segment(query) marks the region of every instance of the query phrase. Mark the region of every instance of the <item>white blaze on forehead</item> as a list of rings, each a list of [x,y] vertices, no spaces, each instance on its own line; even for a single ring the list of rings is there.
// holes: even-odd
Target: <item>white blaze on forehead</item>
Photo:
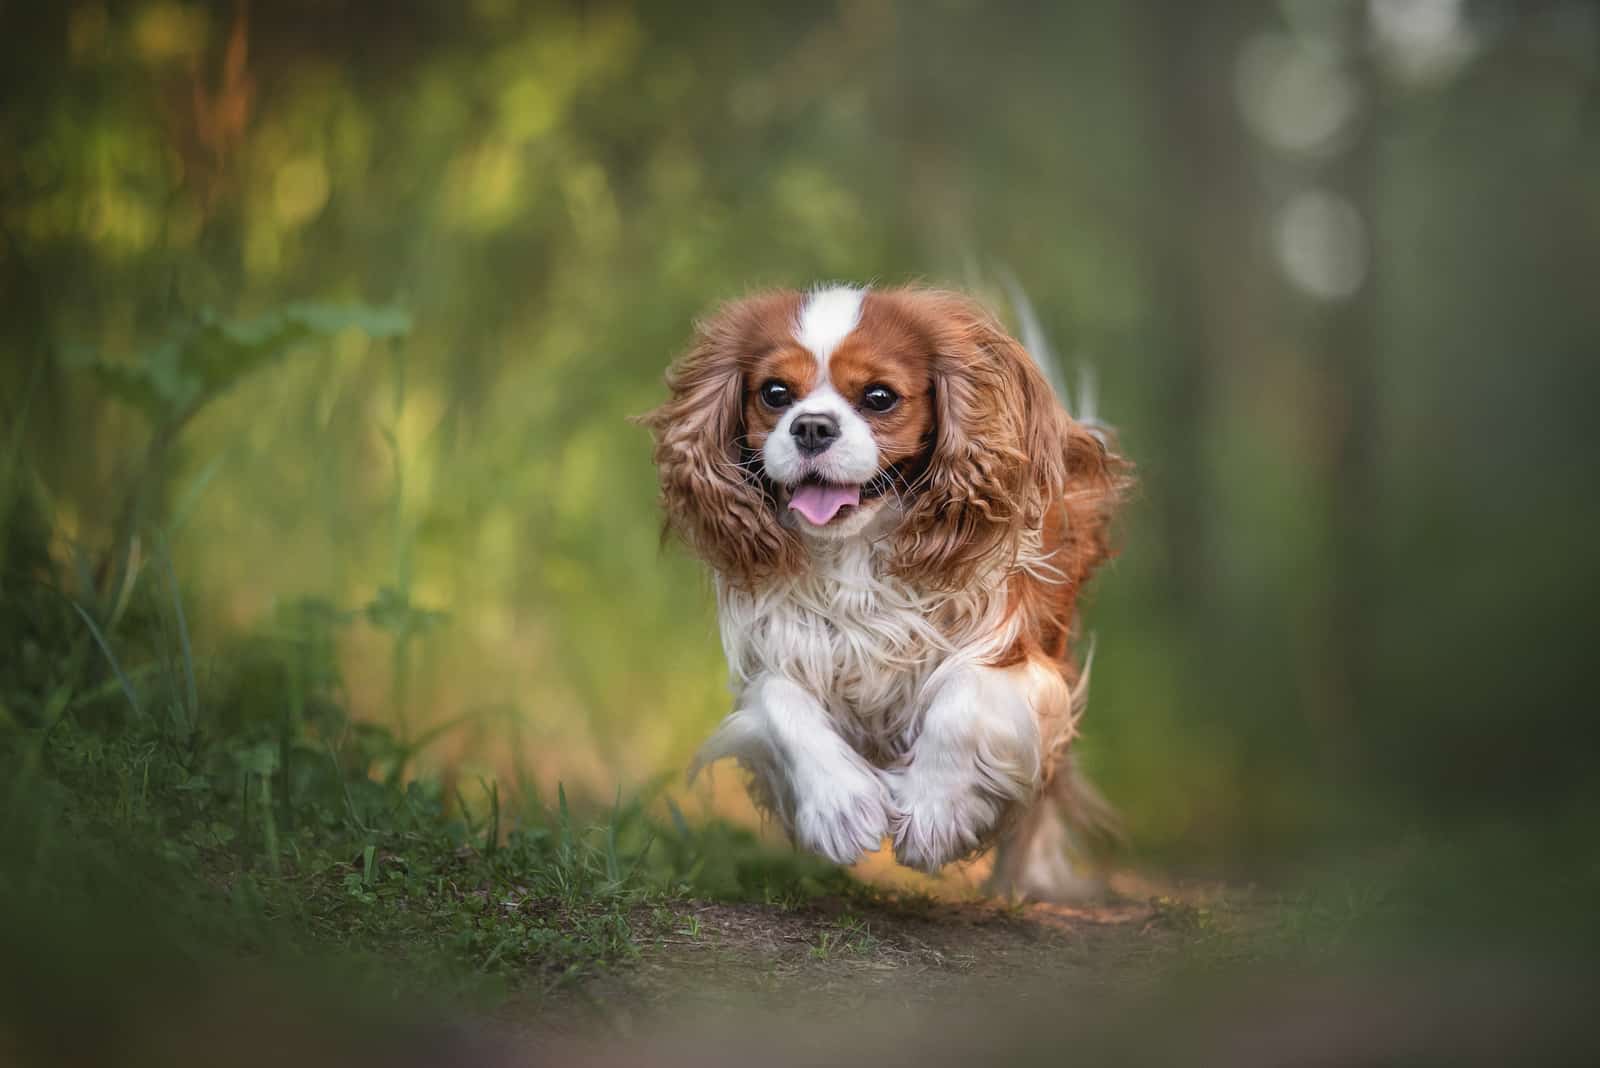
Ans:
[[[858,487],[876,475],[880,455],[870,426],[837,391],[828,377],[828,361],[838,345],[858,327],[866,289],[847,286],[829,286],[808,292],[793,325],[794,339],[814,356],[821,372],[818,382],[806,395],[787,408],[762,447],[763,466],[769,479],[793,487],[809,476],[842,486]],[[797,418],[815,413],[832,417],[839,431],[835,440],[820,454],[803,454],[796,444],[792,431]],[[817,530],[837,513],[837,502],[816,500],[801,494],[799,507]],[[808,513],[803,511],[809,502],[818,505]]]
[[[795,339],[813,354],[825,375],[831,353],[859,324],[866,289],[850,286],[833,286],[814,290],[808,295],[799,313],[795,328]]]

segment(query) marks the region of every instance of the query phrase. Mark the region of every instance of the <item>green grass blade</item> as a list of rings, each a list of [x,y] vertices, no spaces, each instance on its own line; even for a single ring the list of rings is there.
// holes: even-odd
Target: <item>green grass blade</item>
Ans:
[[[461,790],[457,787],[454,791],[457,807],[469,838],[476,835],[476,824],[471,811]]]
[[[274,876],[280,875],[279,843],[271,791],[271,776],[267,774],[260,774],[260,808],[262,817],[264,843],[267,854],[269,868]]]
[[[557,871],[564,877],[570,875],[576,878],[577,874],[576,851],[570,810],[563,783],[558,782],[558,860]]]
[[[622,876],[620,884],[625,886],[633,883],[640,867],[647,857],[655,843],[657,836],[655,830],[651,829],[647,836],[643,845],[640,850],[634,857],[626,872]]]
[[[128,537],[126,545],[118,553],[120,565],[116,571],[117,581],[106,591],[111,597],[111,608],[107,623],[108,629],[115,630],[131,602],[133,594],[143,573],[146,562],[141,547],[141,539],[136,532]]]
[[[480,782],[490,802],[490,815],[485,834],[485,845],[484,852],[486,856],[493,856],[497,850],[500,825],[500,802],[497,780],[490,782],[480,778]]]
[[[91,564],[87,554],[81,544],[73,540],[70,544],[70,559],[78,586],[79,596],[90,601],[98,613],[100,609],[99,596],[93,576]]]
[[[100,629],[86,611],[75,601],[71,601],[72,606],[88,627],[91,634],[109,663],[136,715],[143,717],[145,713],[140,704],[136,693],[130,681],[122,669],[115,655],[106,641]]]
[[[185,677],[186,708],[188,724],[191,729],[198,724],[199,706],[196,679],[191,643],[178,584],[167,544],[163,538],[159,553],[170,592],[177,625]]]
[[[681,809],[675,801],[669,797],[666,801],[669,813],[675,831],[680,838],[686,841],[691,838],[691,831]]]
[[[617,788],[613,809],[606,828],[605,841],[605,850],[606,876],[609,883],[616,887],[621,881],[621,864],[618,856],[617,831],[621,816],[621,788],[620,783]]]
[[[115,677],[91,689],[78,693],[71,694],[63,711],[74,711],[98,701],[123,688],[122,680]],[[127,675],[130,682],[138,682],[156,674],[158,668],[154,665],[147,664],[128,670]]]
[[[353,798],[350,792],[348,780],[343,767],[339,761],[338,754],[331,740],[325,740],[325,744],[336,780],[340,785],[347,812],[353,825],[364,831],[366,827],[358,814]]]
[[[396,786],[403,782],[405,768],[430,744],[446,734],[465,724],[472,722],[477,716],[476,711],[469,711],[429,728],[414,739],[402,739],[396,750],[393,764],[385,779],[385,785]]]

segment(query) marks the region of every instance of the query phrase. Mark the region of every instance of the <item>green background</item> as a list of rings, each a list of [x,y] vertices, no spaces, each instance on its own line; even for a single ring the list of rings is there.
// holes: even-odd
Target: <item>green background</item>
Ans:
[[[367,610],[338,632],[341,692],[353,714],[411,735],[448,724],[421,761],[469,776],[524,761],[539,785],[604,798],[679,770],[728,702],[706,577],[678,547],[661,549],[647,434],[626,421],[662,398],[661,375],[699,313],[758,286],[916,279],[974,289],[1014,323],[1000,277],[1020,278],[1069,371],[1087,364],[1141,481],[1087,615],[1099,649],[1082,759],[1127,820],[1140,856],[1231,875],[1346,846],[1378,848],[1419,830],[1557,829],[1555,853],[1592,827],[1594,788],[1582,736],[1593,711],[1585,629],[1596,576],[1593,436],[1600,236],[1597,19],[1590,5],[1420,4],[1441,18],[1406,18],[1406,5],[876,2],[831,5],[395,3],[209,5],[167,3],[0,4],[0,347],[10,526],[42,516],[54,564],[106,598],[129,498],[138,498],[144,560],[164,529],[185,591],[202,681],[225,677],[248,704],[244,651],[305,611]],[[206,314],[248,337],[210,352],[216,389],[146,474],[151,429],[201,381],[173,350]],[[261,334],[306,301],[359,310],[347,324],[328,312],[301,340]],[[40,716],[13,677],[3,714],[24,725]],[[43,565],[12,548],[7,584]]]

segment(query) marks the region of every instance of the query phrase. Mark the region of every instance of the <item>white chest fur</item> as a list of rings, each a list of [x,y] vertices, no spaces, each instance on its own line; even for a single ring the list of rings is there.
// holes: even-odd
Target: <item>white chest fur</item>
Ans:
[[[949,666],[986,657],[1003,641],[1003,584],[956,594],[928,594],[884,573],[880,548],[865,539],[850,539],[814,554],[808,573],[749,592],[718,582],[721,635],[736,693],[756,678],[775,674],[795,682],[822,703],[839,732],[857,752],[879,764],[899,760],[915,740],[918,714],[927,688]]]

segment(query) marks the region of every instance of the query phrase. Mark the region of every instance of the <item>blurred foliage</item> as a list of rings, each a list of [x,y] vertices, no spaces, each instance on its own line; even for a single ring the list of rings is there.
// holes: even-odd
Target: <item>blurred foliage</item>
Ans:
[[[163,340],[130,363],[113,363],[83,353],[77,363],[91,372],[107,393],[136,407],[160,431],[193,415],[204,403],[312,337],[327,337],[348,329],[358,329],[370,337],[386,337],[404,333],[410,326],[403,311],[301,304],[249,321],[229,321],[206,309],[176,337]]]
[[[991,4],[870,1],[825,5],[287,2],[253,5],[75,0],[8,7],[0,54],[0,412],[4,413],[5,592],[58,573],[129,665],[178,625],[128,591],[166,550],[184,581],[197,676],[233,687],[224,714],[276,722],[283,693],[308,724],[335,706],[396,742],[388,761],[563,780],[592,797],[678,770],[728,699],[704,575],[681,551],[661,552],[647,441],[625,418],[649,408],[695,314],[758,285],[920,277],[974,287],[1000,307],[997,264],[1022,278],[1060,350],[1099,369],[1102,415],[1117,425],[1143,483],[1088,615],[1100,649],[1084,759],[1148,852],[1218,865],[1271,862],[1311,843],[1388,837],[1399,828],[1588,811],[1594,780],[1569,736],[1588,689],[1575,670],[1597,566],[1588,402],[1595,394],[1593,280],[1600,275],[1595,14],[1588,4]],[[8,633],[14,673],[60,672],[93,685],[35,709],[6,694],[8,716],[38,726],[92,692],[96,708],[121,687],[80,635],[71,665],[44,664],[62,645]],[[229,776],[324,764],[268,737]],[[61,604],[7,628],[82,627]],[[184,704],[145,696],[155,722]]]
[[[178,591],[151,580],[138,584],[126,616],[127,637],[114,652],[88,612],[47,581],[7,589],[0,620],[31,629],[2,635],[23,656],[0,677],[0,954],[8,1053],[28,1061],[91,1056],[124,1063],[110,1022],[137,1017],[142,1002],[125,988],[135,960],[146,998],[225,977],[248,986],[244,961],[292,978],[310,1005],[321,995],[343,1010],[367,1001],[499,1004],[512,990],[537,999],[626,959],[678,921],[674,905],[688,895],[801,902],[826,890],[864,900],[872,893],[819,861],[765,851],[751,834],[720,825],[693,829],[670,805],[671,821],[659,826],[645,811],[655,788],[617,797],[609,809],[569,800],[559,783],[548,807],[520,765],[506,782],[401,774],[443,730],[406,740],[380,724],[351,722],[342,705],[334,637],[356,617],[313,601],[285,607],[264,630],[237,638],[219,673],[197,688]],[[66,991],[107,1025],[82,1038],[58,1001]]]

